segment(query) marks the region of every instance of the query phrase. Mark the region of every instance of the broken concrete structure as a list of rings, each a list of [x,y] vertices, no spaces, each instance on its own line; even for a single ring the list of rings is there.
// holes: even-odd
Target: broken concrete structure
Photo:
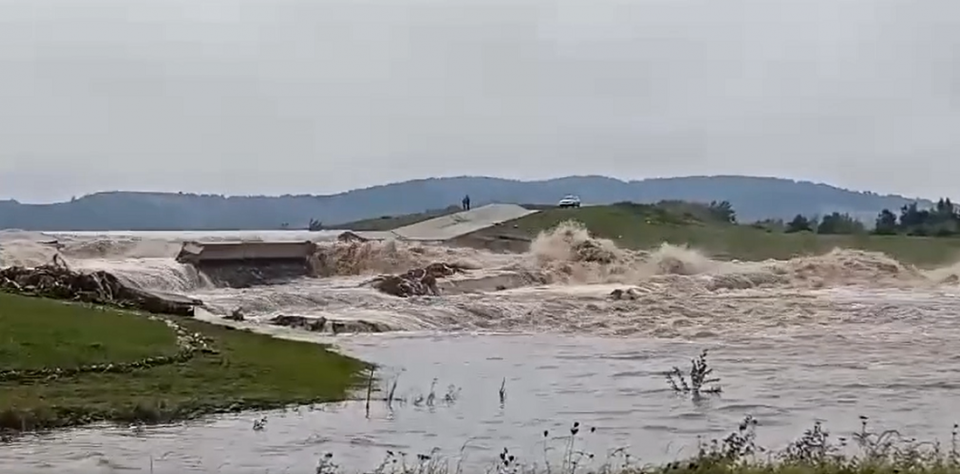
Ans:
[[[253,285],[281,283],[306,276],[322,276],[341,273],[330,270],[331,263],[324,256],[320,246],[311,241],[289,242],[240,241],[236,242],[185,242],[176,258],[177,262],[192,265],[218,285],[236,288],[245,288]],[[510,222],[537,212],[514,204],[491,204],[473,209],[431,219],[388,231],[344,231],[337,239],[341,241],[353,242],[395,240],[481,248],[496,251],[522,252],[529,248],[530,239],[511,227]]]
[[[258,284],[274,284],[302,277],[311,274],[310,259],[318,250],[318,245],[310,241],[290,242],[241,241],[243,242],[185,242],[176,258],[178,262],[192,265],[202,272],[216,284],[236,288],[243,288]]]

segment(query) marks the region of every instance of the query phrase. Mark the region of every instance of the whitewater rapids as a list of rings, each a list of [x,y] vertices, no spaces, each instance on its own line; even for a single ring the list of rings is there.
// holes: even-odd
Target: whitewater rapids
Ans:
[[[335,260],[336,276],[325,278],[303,278],[292,283],[243,289],[218,288],[193,268],[173,260],[184,239],[221,240],[231,236],[142,233],[113,234],[0,232],[0,266],[46,264],[57,252],[76,270],[106,270],[141,288],[177,292],[204,300],[207,312],[200,316],[218,319],[240,307],[251,325],[263,325],[266,319],[283,314],[342,320],[366,320],[396,331],[566,332],[599,335],[643,335],[659,337],[701,337],[836,322],[836,318],[848,319],[868,310],[862,305],[842,297],[896,289],[951,294],[957,289],[957,268],[951,266],[932,271],[919,269],[878,253],[839,248],[824,255],[758,262],[714,261],[696,250],[667,244],[648,252],[619,249],[612,241],[591,238],[587,230],[572,222],[540,235],[525,254],[497,254],[478,250],[389,242],[345,243],[332,241],[333,234],[308,234],[323,244]],[[441,296],[400,299],[359,285],[376,274],[401,272],[435,262],[457,263],[473,270],[440,282]],[[302,240],[305,233],[263,232],[245,238]],[[613,289],[629,289],[634,298],[614,300],[609,296]]]
[[[326,405],[322,409],[218,416],[202,422],[152,427],[137,435],[124,427],[91,427],[28,439],[6,446],[0,471],[74,473],[125,471],[164,474],[191,472],[297,472],[311,470],[321,452],[331,452],[347,472],[372,472],[386,450],[455,456],[471,441],[466,471],[486,471],[503,448],[540,457],[543,430],[562,433],[573,420],[598,429],[591,449],[630,446],[629,452],[648,463],[676,460],[678,446],[694,450],[700,436],[721,438],[748,413],[761,420],[763,445],[781,448],[817,420],[829,420],[829,429],[859,428],[859,415],[868,415],[881,429],[894,428],[922,439],[948,439],[959,400],[956,309],[960,303],[956,265],[933,270],[919,269],[878,253],[840,249],[818,256],[756,262],[715,261],[694,249],[665,245],[648,252],[625,251],[571,223],[538,236],[526,254],[508,254],[393,242],[353,244],[335,242],[335,233],[275,232],[231,233],[152,232],[43,234],[0,231],[0,266],[44,264],[58,252],[74,269],[106,270],[134,285],[196,296],[208,305],[198,316],[292,339],[333,344],[342,351],[378,365],[384,391],[394,382],[404,400],[424,396],[438,382],[439,397],[447,384],[461,394],[454,404],[432,407],[374,405],[371,415],[362,401]],[[182,240],[306,240],[320,241],[337,275],[245,289],[219,288],[193,268],[174,262]],[[376,274],[401,272],[440,260],[473,269],[440,282],[441,296],[401,299],[359,285]],[[664,386],[663,371],[686,360],[708,347],[724,388],[722,397],[699,404],[675,395]],[[336,336],[270,325],[265,319],[281,314],[371,321],[392,330],[389,334]],[[240,306],[248,320],[232,324],[222,318]],[[251,421],[265,415],[271,419],[265,432],[250,430]],[[630,298],[611,299],[613,289],[629,290]],[[497,397],[502,383],[508,388],[506,406]]]

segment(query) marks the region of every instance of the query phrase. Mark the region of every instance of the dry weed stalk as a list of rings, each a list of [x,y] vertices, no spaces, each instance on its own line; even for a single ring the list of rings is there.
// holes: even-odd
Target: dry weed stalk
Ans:
[[[709,366],[707,360],[708,351],[705,348],[698,357],[691,360],[691,369],[687,378],[678,367],[674,366],[673,369],[665,374],[668,382],[673,390],[678,393],[691,394],[694,398],[698,398],[703,394],[718,394],[722,391],[720,386],[710,386],[709,384],[719,383],[720,379],[716,377],[710,378],[713,371]]]

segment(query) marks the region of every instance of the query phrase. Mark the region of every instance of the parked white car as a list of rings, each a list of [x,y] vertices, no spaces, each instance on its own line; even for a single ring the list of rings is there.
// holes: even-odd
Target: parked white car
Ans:
[[[557,206],[560,208],[579,208],[581,204],[580,198],[575,195],[566,195],[558,202]]]

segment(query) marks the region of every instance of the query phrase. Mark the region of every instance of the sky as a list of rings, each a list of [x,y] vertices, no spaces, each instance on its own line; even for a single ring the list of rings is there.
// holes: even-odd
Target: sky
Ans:
[[[743,174],[814,180],[856,189],[929,197],[960,196],[960,2],[953,0],[36,0],[0,0],[0,197],[45,203],[104,190],[186,191],[231,194],[322,194],[428,176],[485,175],[530,179],[597,173],[625,179],[686,175]]]

